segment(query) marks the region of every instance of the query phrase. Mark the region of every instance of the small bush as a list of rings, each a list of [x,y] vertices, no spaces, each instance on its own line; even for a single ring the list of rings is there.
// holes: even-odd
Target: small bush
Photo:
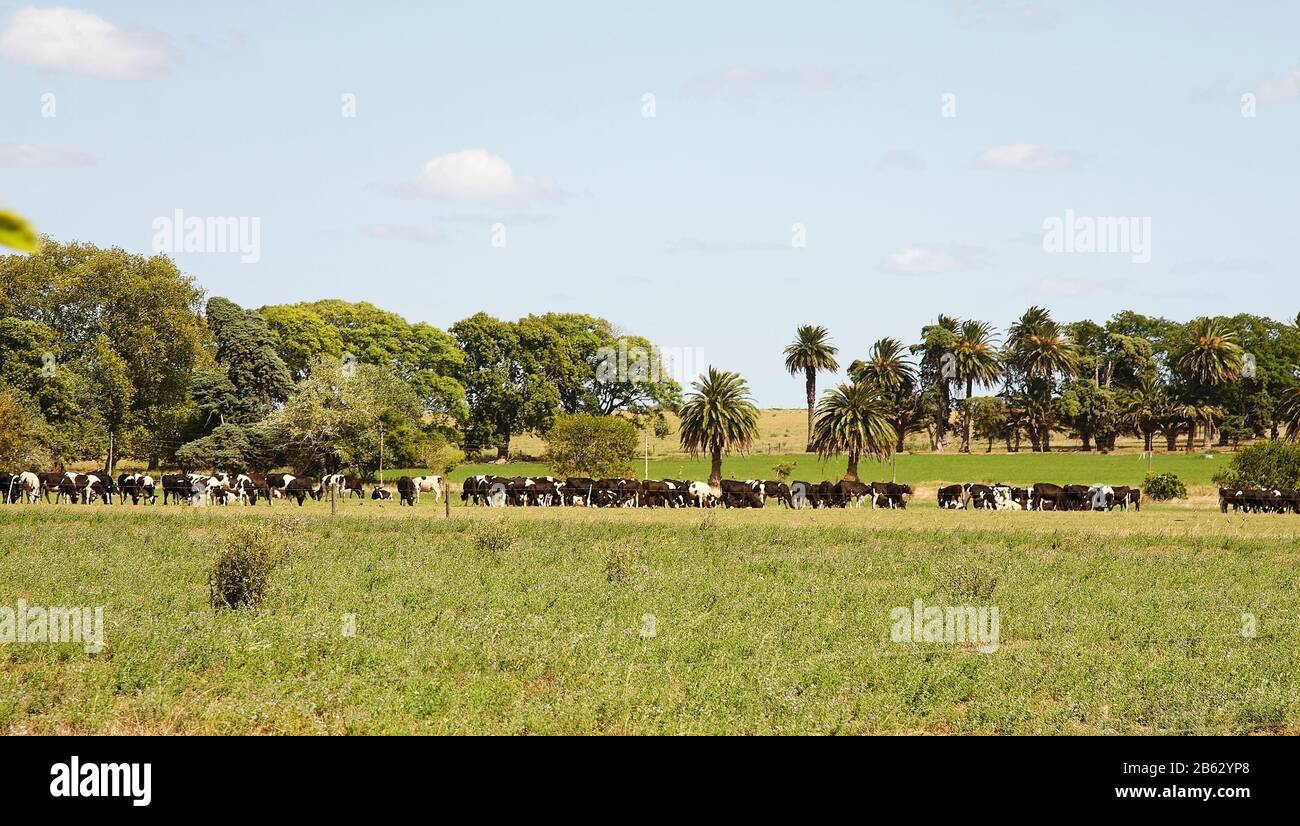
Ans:
[[[502,520],[497,522],[482,523],[476,526],[471,535],[475,548],[481,552],[494,556],[509,551],[513,544],[514,538],[507,524]]]
[[[1145,479],[1143,487],[1144,495],[1152,501],[1167,501],[1175,499],[1188,499],[1188,492],[1186,486],[1176,474],[1165,473],[1163,474],[1148,474]]]
[[[628,579],[639,560],[639,552],[619,546],[609,548],[604,567],[605,576],[607,581],[613,583],[621,583]]]
[[[296,549],[299,523],[288,519],[258,519],[242,520],[228,529],[213,560],[209,574],[210,603],[214,610],[258,607],[265,593],[271,575],[275,568]]]
[[[966,599],[982,602],[991,600],[1000,579],[997,573],[989,568],[963,560],[954,560],[940,569],[941,587],[944,594],[950,598],[961,600]]]
[[[1300,445],[1276,440],[1269,440],[1250,445],[1237,453],[1232,457],[1228,466],[1215,475],[1214,481],[1224,487],[1293,490],[1300,487]]]
[[[784,462],[773,465],[773,471],[776,475],[777,479],[783,482],[787,481],[794,471],[796,466],[795,462]]]

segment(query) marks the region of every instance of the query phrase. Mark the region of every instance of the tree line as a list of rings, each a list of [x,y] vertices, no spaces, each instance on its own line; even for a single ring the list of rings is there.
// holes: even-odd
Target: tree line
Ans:
[[[622,332],[606,319],[575,313],[545,313],[508,322],[480,312],[442,330],[369,305],[334,299],[250,308],[205,293],[169,259],[46,239],[35,252],[0,258],[0,463],[47,468],[74,461],[105,461],[110,469],[122,457],[162,466],[266,468],[289,465],[305,473],[353,469],[369,477],[378,467],[426,464],[452,446],[467,453],[507,456],[515,435],[550,432],[559,416],[619,416],[664,436],[670,432],[665,413],[676,413],[682,448],[711,458],[713,482],[720,478],[723,454],[748,449],[757,438],[758,411],[740,374],[711,367],[685,392],[656,365],[610,372],[607,354],[621,343],[657,357],[649,340]],[[818,375],[839,370],[839,353],[825,327],[803,326],[784,352],[786,370],[806,380],[809,452],[847,456],[850,479],[862,457],[886,458],[919,434],[934,451],[990,449],[1049,451],[1057,434],[1080,439],[1085,450],[1111,449],[1120,435],[1135,434],[1151,449],[1159,438],[1168,450],[1230,444],[1246,439],[1300,434],[1300,318],[1288,323],[1246,314],[1181,322],[1124,311],[1105,322],[1059,323],[1043,308],[1031,307],[1004,332],[983,321],[940,315],[911,344],[885,337],[847,365],[848,381],[817,395]],[[576,433],[605,432],[586,420],[569,427]],[[619,456],[628,451],[628,431],[618,428]]]
[[[507,455],[514,435],[547,431],[563,413],[619,414],[662,429],[663,413],[680,398],[680,387],[670,380],[644,381],[635,373],[599,374],[605,351],[621,342],[655,353],[648,339],[620,332],[608,320],[575,313],[548,313],[506,322],[481,312],[442,330],[363,303],[329,300],[246,309],[222,297],[209,297],[167,258],[46,239],[31,255],[0,257],[0,460],[7,466],[51,467],[74,461],[106,461],[109,469],[122,457],[162,466],[266,468],[289,465],[308,473],[350,468],[370,476],[383,460],[390,466],[420,465],[432,450],[455,444],[467,452]]]

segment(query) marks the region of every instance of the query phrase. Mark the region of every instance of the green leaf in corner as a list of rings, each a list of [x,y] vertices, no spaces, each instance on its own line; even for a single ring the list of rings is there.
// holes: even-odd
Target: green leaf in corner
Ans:
[[[26,252],[35,252],[39,243],[38,238],[33,228],[22,218],[15,214],[0,210],[0,245],[6,246]]]

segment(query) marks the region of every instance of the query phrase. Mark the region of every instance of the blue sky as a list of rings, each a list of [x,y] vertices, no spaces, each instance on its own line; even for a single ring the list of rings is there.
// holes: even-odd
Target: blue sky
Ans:
[[[1176,318],[1247,311],[1291,319],[1299,311],[1296,159],[1300,138],[1300,7],[1288,3],[1184,4],[964,2],[902,3],[371,3],[362,14],[346,3],[70,3],[66,8],[0,2],[0,207],[21,211],[44,233],[149,253],[155,218],[173,215],[258,217],[261,259],[243,264],[237,254],[179,253],[175,259],[210,292],[250,306],[335,296],[372,303],[443,327],[480,309],[506,319],[550,310],[591,312],[666,346],[702,348],[708,362],[743,373],[762,406],[800,406],[804,388],[781,370],[781,350],[802,322],[830,327],[845,365],[884,335],[911,341],[939,311],[1005,325],[1032,303],[1049,307],[1060,320],[1097,319],[1127,308]],[[1150,263],[1134,263],[1128,252],[1052,254],[1042,248],[1043,222],[1070,210],[1081,216],[1150,218]],[[355,95],[355,117],[343,117],[344,94]],[[1245,93],[1254,95],[1254,117],[1242,116]],[[497,222],[505,226],[505,246],[491,243]],[[807,245],[793,245],[795,223],[803,226]],[[644,117],[646,93],[654,96],[654,118]]]

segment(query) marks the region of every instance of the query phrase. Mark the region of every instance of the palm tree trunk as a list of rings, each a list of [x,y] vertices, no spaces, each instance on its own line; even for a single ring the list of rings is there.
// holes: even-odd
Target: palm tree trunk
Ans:
[[[814,413],[816,398],[816,371],[812,368],[806,368],[806,397],[808,412],[807,439],[806,452],[812,452],[814,435]]]
[[[1177,429],[1171,426],[1165,432],[1167,447],[1167,452],[1175,452],[1177,448]]]
[[[846,472],[846,479],[853,481],[858,481],[858,469],[859,457],[856,453],[850,452],[848,456],[848,464]]]
[[[972,403],[973,385],[973,378],[968,377],[966,383],[966,389],[963,443],[961,452],[967,453],[971,453],[971,446],[973,419]]]
[[[722,452],[720,448],[715,448],[711,454],[711,470],[708,484],[712,487],[719,487],[721,479],[722,457]]]
[[[1194,449],[1197,426],[1196,422],[1193,420],[1189,420],[1186,447],[1186,452],[1192,452]]]

